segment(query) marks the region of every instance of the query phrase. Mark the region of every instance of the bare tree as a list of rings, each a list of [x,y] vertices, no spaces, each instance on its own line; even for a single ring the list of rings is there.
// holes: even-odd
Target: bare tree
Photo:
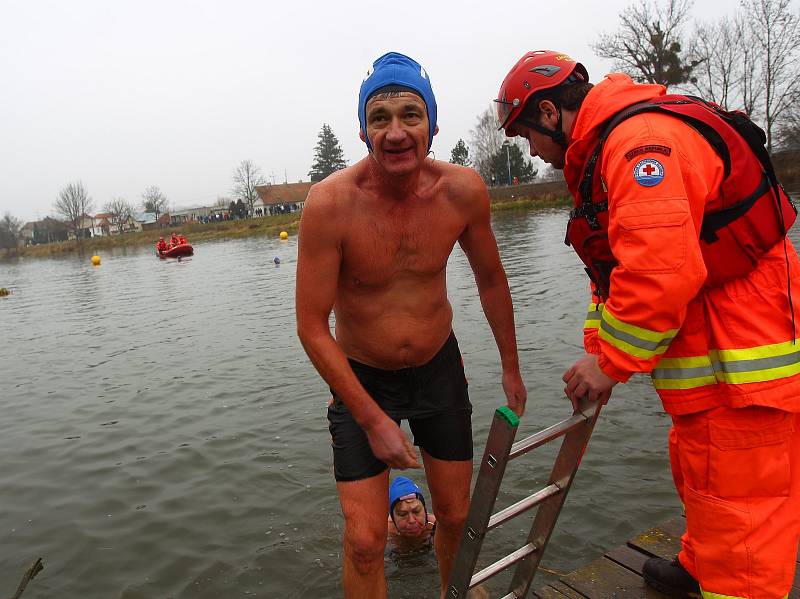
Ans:
[[[167,199],[158,186],[153,185],[147,188],[142,194],[142,206],[145,212],[154,213],[157,221],[167,204]]]
[[[740,59],[741,65],[737,85],[741,99],[741,109],[753,118],[758,118],[758,110],[763,94],[763,89],[759,82],[760,49],[753,42],[753,31],[744,15],[740,14],[735,18],[736,36],[739,41]]]
[[[243,202],[247,210],[249,215],[253,214],[255,201],[259,198],[256,187],[260,185],[264,185],[266,181],[262,175],[260,169],[250,160],[242,160],[237,168],[233,171],[233,186],[232,190],[233,198]]]
[[[617,32],[610,34],[601,34],[598,42],[591,46],[598,56],[613,60],[615,68],[627,73],[636,80],[642,82],[657,83],[667,86],[682,83],[687,81],[695,64],[682,60],[682,28],[688,18],[693,0],[640,0],[637,4],[630,5],[620,15],[620,27]]]
[[[110,215],[111,224],[115,227],[118,233],[123,233],[126,227],[132,219],[134,210],[132,205],[122,198],[115,198],[104,205],[103,210]]]
[[[0,221],[0,248],[8,249],[12,249],[17,247],[19,240],[19,233],[22,225],[21,221],[11,215],[10,213],[6,212]]]
[[[796,151],[800,150],[800,108],[793,106],[785,112],[778,127],[773,138],[774,145],[781,150],[789,150]]]
[[[491,106],[478,116],[477,124],[471,132],[471,146],[474,151],[473,163],[475,168],[487,184],[491,182],[491,178],[493,171],[492,160],[499,152],[505,139],[504,133],[498,130],[497,118],[494,107]]]
[[[54,207],[56,213],[61,216],[80,243],[83,237],[83,229],[84,219],[89,211],[93,210],[93,203],[81,182],[77,181],[69,184],[59,191]]]
[[[773,131],[783,115],[800,96],[799,68],[797,62],[800,46],[800,20],[790,9],[790,0],[744,0],[743,4],[747,20],[752,32],[752,40],[759,53],[759,65],[760,83],[764,91],[763,108],[763,116],[767,138],[767,149],[771,152],[772,146]]]
[[[740,107],[739,101],[741,96],[738,89],[742,75],[741,52],[743,33],[732,18],[725,17],[715,23],[701,23],[696,25],[689,53],[690,60],[696,64],[689,81],[693,89],[703,98],[714,102],[727,109]]]
[[[223,196],[218,196],[215,201],[215,206],[220,207],[226,207],[228,206],[230,202],[230,198],[227,198]]]

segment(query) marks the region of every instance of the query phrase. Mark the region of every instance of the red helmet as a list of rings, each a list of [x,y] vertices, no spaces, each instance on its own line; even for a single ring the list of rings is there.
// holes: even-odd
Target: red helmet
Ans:
[[[533,94],[565,84],[575,83],[581,81],[588,82],[589,78],[585,67],[567,55],[558,51],[538,50],[526,53],[509,72],[502,83],[496,102],[500,129],[507,129],[519,116],[529,99]]]

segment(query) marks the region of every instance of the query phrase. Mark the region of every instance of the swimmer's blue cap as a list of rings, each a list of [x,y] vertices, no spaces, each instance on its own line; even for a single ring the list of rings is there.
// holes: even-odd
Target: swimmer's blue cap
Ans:
[[[403,498],[410,496],[416,496],[425,506],[425,500],[421,490],[413,481],[408,478],[401,476],[397,476],[390,485],[389,492],[389,512],[392,514],[394,506]]]
[[[375,61],[361,85],[359,96],[358,112],[360,127],[364,134],[365,142],[371,152],[372,148],[367,135],[366,120],[366,103],[379,90],[387,86],[397,86],[407,88],[420,96],[425,103],[428,115],[429,129],[428,151],[432,144],[437,121],[437,107],[435,98],[428,75],[421,65],[409,57],[396,52],[388,52]]]

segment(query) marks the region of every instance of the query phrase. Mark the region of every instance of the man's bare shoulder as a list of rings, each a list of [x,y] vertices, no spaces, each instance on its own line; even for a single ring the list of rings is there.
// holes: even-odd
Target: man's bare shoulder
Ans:
[[[307,199],[306,207],[310,201],[318,210],[327,205],[333,208],[342,208],[336,204],[341,204],[346,198],[350,197],[359,186],[359,182],[363,176],[364,165],[363,160],[353,165],[332,173],[323,180],[312,185]]]
[[[342,169],[331,174],[323,180],[312,185],[309,191],[304,207],[304,216],[309,211],[315,217],[329,218],[335,215],[341,216],[350,204],[353,193],[357,187],[361,165],[358,163],[352,166]]]
[[[438,172],[443,185],[453,200],[459,203],[481,203],[488,202],[488,192],[485,184],[478,173],[472,168],[440,161],[435,161],[433,166]]]

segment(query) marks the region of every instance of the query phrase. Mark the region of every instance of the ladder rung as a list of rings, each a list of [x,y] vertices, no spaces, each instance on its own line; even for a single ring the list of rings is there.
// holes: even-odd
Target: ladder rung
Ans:
[[[478,585],[504,570],[510,566],[535,552],[538,548],[532,543],[528,543],[519,549],[485,568],[473,576],[470,581],[469,587],[470,589]]]
[[[547,428],[518,442],[513,444],[508,456],[508,461],[525,454],[531,450],[567,433],[588,421],[588,418],[582,414],[578,413],[569,418]]]
[[[557,494],[562,490],[557,484],[551,484],[526,498],[510,506],[491,516],[486,530],[488,531],[518,515],[534,507],[548,498]]]
[[[499,599],[519,599],[518,595],[514,592],[513,591],[505,595]]]

